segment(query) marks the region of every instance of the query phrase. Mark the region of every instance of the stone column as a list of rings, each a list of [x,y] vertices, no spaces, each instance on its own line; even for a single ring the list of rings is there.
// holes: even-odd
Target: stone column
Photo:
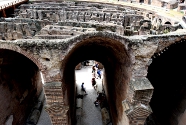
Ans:
[[[49,83],[45,83],[44,87],[44,91],[46,96],[46,104],[45,109],[46,111],[49,115],[51,119],[52,124],[55,125],[66,125],[68,124],[67,120],[68,122],[67,116],[67,112],[69,108],[69,107],[64,105],[62,91],[61,82],[51,82]]]
[[[154,89],[149,80],[145,77],[140,77],[142,78],[136,78],[131,80],[130,83],[129,91],[127,99],[123,101],[123,104],[124,110],[129,120],[130,125],[144,125],[146,119],[152,112],[151,108],[149,104],[151,98],[153,93],[153,89]]]

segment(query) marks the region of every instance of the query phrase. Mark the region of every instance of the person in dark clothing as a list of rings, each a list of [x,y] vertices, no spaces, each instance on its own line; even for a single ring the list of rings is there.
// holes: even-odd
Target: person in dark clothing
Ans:
[[[92,72],[93,74],[96,70],[96,67],[94,66],[92,66]]]
[[[92,78],[92,85],[96,91],[97,88],[96,82],[95,78]]]
[[[94,103],[96,107],[99,105],[99,100],[96,100]]]
[[[84,91],[84,92],[87,96],[86,88],[85,90],[84,83],[82,83],[81,86],[81,90]]]

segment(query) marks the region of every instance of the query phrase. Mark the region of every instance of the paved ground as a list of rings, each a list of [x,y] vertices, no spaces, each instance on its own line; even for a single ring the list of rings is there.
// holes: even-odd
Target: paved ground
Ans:
[[[86,66],[88,67],[84,67],[80,70],[76,70],[76,82],[78,87],[80,87],[82,82],[84,82],[88,95],[85,95],[82,102],[83,102],[82,106],[81,121],[77,124],[82,125],[102,125],[102,120],[101,113],[100,109],[101,110],[99,106],[97,107],[95,107],[94,102],[96,99],[97,95],[97,91],[102,91],[101,79],[96,79],[98,87],[97,90],[94,90],[91,83],[92,75],[91,71],[92,73],[91,67],[93,66]],[[48,115],[44,109],[43,108],[41,115],[37,124],[38,125],[52,125],[50,119],[49,115]]]
[[[76,80],[77,86],[79,86],[80,87],[82,82],[84,82],[87,92],[88,95],[85,95],[83,99],[82,110],[82,114],[81,121],[80,125],[102,125],[102,123],[101,110],[99,106],[97,107],[95,107],[94,102],[95,101],[97,96],[97,92],[98,90],[100,91],[102,90],[101,79],[96,79],[98,87],[97,90],[94,90],[94,87],[93,89],[91,81],[92,77],[92,66],[88,66],[86,67],[85,67],[80,70],[76,70]]]
[[[38,125],[52,125],[50,118],[48,114],[44,109],[44,107],[43,107],[39,120],[37,124]]]

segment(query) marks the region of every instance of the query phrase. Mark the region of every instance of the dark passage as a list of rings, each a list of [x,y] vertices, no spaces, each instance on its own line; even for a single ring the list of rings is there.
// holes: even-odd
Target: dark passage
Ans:
[[[156,56],[153,60],[148,70],[148,74],[147,76],[154,88],[154,92],[151,100],[150,105],[153,111],[153,112],[147,119],[145,125],[178,125],[180,115],[183,113],[186,107],[186,72],[185,74],[186,68],[186,61],[185,57],[186,51],[186,42],[179,42],[181,43],[174,44],[170,46],[169,46],[168,50],[162,52],[160,56]]]
[[[22,125],[26,124],[27,119],[33,107],[36,103],[39,95],[42,89],[41,79],[40,76],[38,67],[30,60],[21,54],[14,51],[4,49],[0,49],[0,114],[1,112],[0,119],[0,125],[5,125],[7,121],[11,121],[13,125]],[[10,119],[11,115],[13,117]]]

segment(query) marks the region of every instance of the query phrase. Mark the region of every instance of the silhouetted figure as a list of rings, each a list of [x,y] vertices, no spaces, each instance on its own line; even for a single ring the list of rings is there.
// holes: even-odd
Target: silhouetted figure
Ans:
[[[97,86],[95,78],[92,78],[92,85],[96,91],[97,87]]]
[[[92,72],[93,74],[96,70],[96,67],[94,66],[92,66]]]
[[[84,83],[82,83],[81,86],[81,90],[84,91],[85,94],[87,94],[86,90],[84,86]]]
[[[96,107],[99,105],[99,100],[96,100],[94,103]]]

